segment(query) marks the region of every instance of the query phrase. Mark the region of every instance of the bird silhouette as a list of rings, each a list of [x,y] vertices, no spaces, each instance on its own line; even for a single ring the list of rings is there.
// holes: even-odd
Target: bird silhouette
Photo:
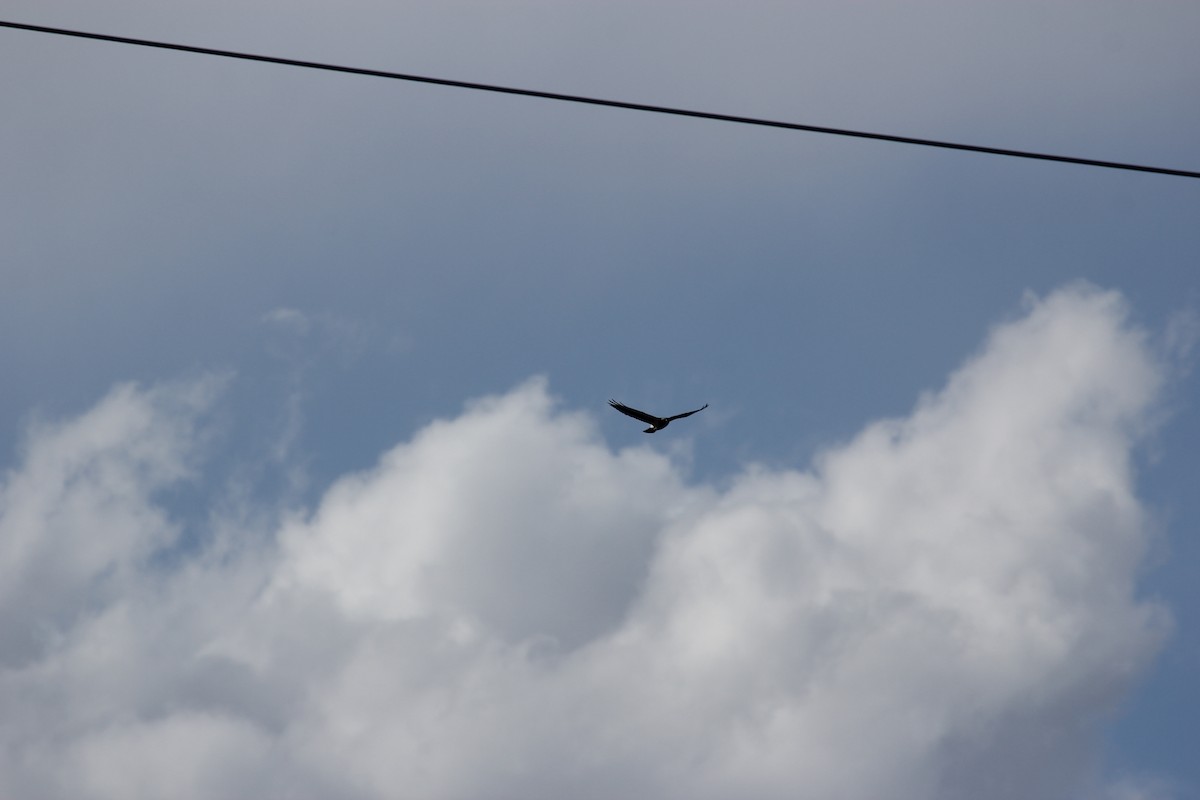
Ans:
[[[700,408],[665,418],[652,415],[610,399],[609,404],[615,409],[620,412],[650,425],[651,427],[644,430],[643,433],[654,433],[666,427],[672,421],[690,416],[708,407],[707,403]]]

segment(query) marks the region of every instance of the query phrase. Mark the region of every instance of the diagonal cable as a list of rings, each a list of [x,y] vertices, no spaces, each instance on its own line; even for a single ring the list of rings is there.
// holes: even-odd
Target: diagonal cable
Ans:
[[[1049,161],[1110,169],[1160,174],[1200,179],[1200,171],[1195,171],[1110,161],[870,132],[663,106],[425,76],[249,53],[5,21],[0,20],[0,27],[130,45],[275,64],[294,67],[376,77],[419,83],[629,110],[815,133],[988,154],[1006,157]]]

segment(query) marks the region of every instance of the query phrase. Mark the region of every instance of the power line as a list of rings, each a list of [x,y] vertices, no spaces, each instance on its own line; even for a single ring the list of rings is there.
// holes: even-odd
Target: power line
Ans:
[[[397,80],[590,105],[815,133],[988,154],[1016,158],[1049,161],[1120,170],[1142,172],[1200,179],[1200,172],[993,147],[869,132],[662,106],[424,76],[172,43],[4,21],[0,21],[0,27],[94,40],[290,66],[295,67],[385,78]]]

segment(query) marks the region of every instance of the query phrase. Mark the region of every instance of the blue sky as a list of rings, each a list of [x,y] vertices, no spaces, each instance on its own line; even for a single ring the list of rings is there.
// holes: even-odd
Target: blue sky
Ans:
[[[76,797],[80,787],[37,765],[72,761],[95,796],[133,796],[116,764],[150,741],[203,792],[391,796],[410,751],[436,754],[412,784],[420,796],[480,797],[482,785],[549,797],[585,779],[606,791],[701,797],[680,764],[696,763],[712,796],[779,796],[815,784],[846,796],[1081,796],[1189,798],[1200,785],[1190,747],[1200,653],[1196,381],[1190,349],[1197,327],[1200,182],[492,96],[4,31],[0,323],[4,571],[8,578],[4,702],[44,727],[0,723],[10,793]],[[6,19],[409,72],[931,138],[1200,169],[1195,6],[1106,2],[725,4],[130,2],[14,2]],[[1079,622],[1026,671],[988,673],[969,659],[941,668],[887,648],[889,630],[924,631],[925,612],[960,608],[965,639],[1032,647],[1049,619]],[[652,437],[604,406],[609,397],[665,414],[710,403],[708,411]],[[723,698],[694,712],[708,740],[654,721],[672,713],[668,684]],[[877,776],[853,774],[854,743],[881,716]],[[935,682],[989,702],[962,718],[926,693]],[[310,767],[306,753],[349,753],[353,740],[321,741],[319,730],[357,730],[376,746]],[[529,717],[534,697],[551,710],[507,751],[495,731]],[[972,475],[1012,469],[1030,480],[946,482],[945,463]],[[814,730],[842,731],[820,764],[800,757]],[[79,706],[115,669],[147,680]],[[775,547],[795,572],[779,579],[753,559]],[[591,697],[628,711],[581,723]],[[625,657],[647,671],[642,684],[615,680]],[[302,704],[250,701],[263,684]],[[875,573],[875,551],[896,559],[896,577]],[[821,651],[821,625],[853,645]],[[1015,788],[985,776],[1015,771],[1032,777]],[[606,746],[615,731],[637,730],[628,750]],[[1110,637],[1087,610],[1125,620]],[[852,700],[878,692],[877,717]],[[429,710],[444,700],[464,712],[439,718]],[[909,677],[872,669],[895,658]],[[716,607],[695,587],[710,574]],[[1011,429],[1013,450],[987,445]],[[124,656],[94,660],[104,641]]]

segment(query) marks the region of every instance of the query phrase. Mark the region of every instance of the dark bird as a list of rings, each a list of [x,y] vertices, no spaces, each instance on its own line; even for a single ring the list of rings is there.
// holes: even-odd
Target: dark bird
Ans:
[[[655,416],[610,399],[609,403],[613,408],[626,415],[651,425],[643,433],[653,433],[666,427],[672,421],[690,416],[708,407],[707,403],[700,408],[665,418]]]

